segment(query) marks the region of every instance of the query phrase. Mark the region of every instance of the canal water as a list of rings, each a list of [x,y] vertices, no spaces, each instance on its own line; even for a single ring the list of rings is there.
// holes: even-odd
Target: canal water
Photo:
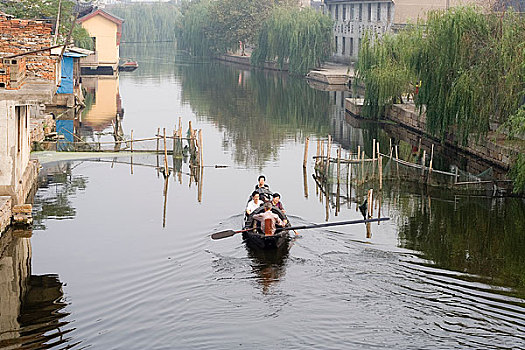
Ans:
[[[220,240],[210,240],[212,232],[241,228],[245,203],[260,174],[264,174],[271,189],[280,193],[291,223],[296,225],[361,219],[358,209],[369,187],[364,185],[348,189],[350,195],[340,199],[324,195],[312,176],[315,150],[311,143],[330,134],[347,152],[359,146],[371,153],[372,138],[384,139],[384,130],[376,124],[352,125],[344,115],[340,98],[352,93],[316,90],[303,79],[211,61],[192,59],[168,45],[121,45],[121,56],[135,58],[141,67],[134,72],[122,72],[117,80],[99,79],[89,83],[90,102],[77,131],[84,140],[110,140],[114,116],[119,113],[124,134],[135,138],[152,137],[160,127],[171,133],[179,120],[203,131],[204,167],[197,184],[186,161],[178,165],[180,172],[165,179],[155,166],[159,160],[155,155],[102,156],[40,153],[43,166],[34,200],[34,230],[9,231],[0,240],[0,348],[143,349],[511,349],[525,348],[525,204],[522,199],[457,196],[404,183],[386,183],[373,210],[392,219],[378,224],[302,230],[292,238],[288,250],[278,255],[248,250],[239,234]],[[309,161],[305,172],[302,167],[305,138],[310,137]],[[446,154],[435,155],[444,170],[455,160],[446,160]]]

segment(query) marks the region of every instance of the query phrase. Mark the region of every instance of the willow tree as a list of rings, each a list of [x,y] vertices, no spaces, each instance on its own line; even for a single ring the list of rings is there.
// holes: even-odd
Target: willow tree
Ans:
[[[213,55],[212,43],[206,32],[211,19],[210,12],[213,1],[207,0],[196,2],[194,2],[187,4],[183,7],[181,25],[178,34],[178,43],[181,48],[189,51],[192,55],[199,56],[209,56]]]
[[[109,10],[114,14],[124,19],[124,26],[122,36],[122,42],[148,42],[171,41],[175,40],[178,29],[180,25],[181,14],[178,6],[170,2],[159,2],[155,3],[141,3],[121,5],[109,7]]]
[[[290,72],[300,74],[306,74],[308,70],[318,65],[330,56],[332,45],[332,29],[333,23],[330,18],[312,9],[302,9],[294,7],[280,7],[274,9],[269,17],[263,24],[259,34],[256,48],[252,54],[252,64],[261,65],[267,60],[276,60],[281,68],[288,62]]]
[[[362,113],[364,117],[373,118],[381,117],[384,113],[386,108],[392,104],[402,102],[402,95],[410,91],[419,79],[413,67],[420,54],[422,35],[420,27],[409,27],[411,28],[398,34],[387,34],[381,38],[374,36],[367,32],[362,39],[357,67],[357,78],[365,82],[364,103]]]
[[[447,133],[454,133],[460,143],[466,144],[470,135],[484,136],[488,131],[490,121],[503,122],[516,113],[524,98],[525,56],[525,20],[513,12],[484,14],[471,7],[458,7],[445,12],[441,11],[429,13],[427,22],[424,26],[418,25],[395,37],[388,35],[372,44],[365,40],[361,48],[357,74],[363,79],[367,92],[365,107],[369,117],[379,117],[383,106],[394,101],[400,94],[412,92],[412,85],[421,81],[421,86],[415,100],[421,111],[426,110],[428,132],[443,139]]]

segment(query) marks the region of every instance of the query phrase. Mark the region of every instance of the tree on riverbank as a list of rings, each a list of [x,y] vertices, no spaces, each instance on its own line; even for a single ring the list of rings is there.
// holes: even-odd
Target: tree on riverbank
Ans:
[[[431,134],[442,139],[448,134],[455,134],[460,143],[467,144],[471,135],[480,138],[488,133],[491,122],[504,123],[517,114],[525,99],[525,19],[514,12],[484,14],[471,7],[460,7],[444,12],[440,11],[429,13],[427,22],[410,27],[399,35],[387,35],[372,42],[370,36],[364,38],[360,51],[357,69],[358,75],[365,85],[365,97],[363,115],[369,118],[377,118],[383,115],[387,106],[399,101],[403,94],[413,94],[416,84],[420,85],[415,100],[416,105],[426,113],[427,129]],[[525,119],[514,117],[514,123],[507,124],[518,129]],[[524,166],[517,173],[525,172]]]
[[[59,32],[61,36],[59,43],[65,40],[73,22],[72,18],[76,15],[75,10],[75,2],[70,0],[0,0],[0,11],[12,15],[16,18],[30,19],[47,20],[55,22],[60,6],[60,25]],[[72,36],[76,46],[88,49],[93,49],[93,42],[86,30],[79,25],[75,23]]]
[[[330,18],[310,9],[299,9],[296,0],[201,0],[181,4],[181,10],[183,15],[178,42],[180,48],[185,49],[198,56],[215,56],[231,51],[237,51],[239,47],[239,42],[257,47],[252,56],[252,63],[260,65],[266,60],[277,60],[281,66],[289,62],[290,72],[305,74],[308,69],[318,65],[329,56],[332,42],[332,22]]]
[[[181,14],[178,6],[170,2],[161,2],[157,3],[140,3],[112,6],[108,8],[110,12],[125,20],[122,36],[122,42],[151,42],[174,41],[180,24]]]
[[[332,47],[332,31],[333,21],[328,17],[312,9],[304,9],[289,7],[283,7],[275,9],[263,24],[257,42],[257,46],[252,55],[252,62],[256,65],[262,65],[267,60],[276,60],[281,68],[288,62],[290,72],[300,74],[306,74],[308,70],[319,65],[330,56]]]

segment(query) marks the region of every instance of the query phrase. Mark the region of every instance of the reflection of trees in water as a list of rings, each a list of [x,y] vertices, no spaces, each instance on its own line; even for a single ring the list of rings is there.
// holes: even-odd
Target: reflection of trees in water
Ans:
[[[120,72],[119,75],[124,76],[128,79],[143,84],[146,76],[148,81],[159,82],[173,76],[177,70],[176,66],[187,63],[191,64],[192,59],[180,51],[177,51],[177,46],[174,41],[173,43],[134,44],[121,43],[120,47],[120,57],[127,58],[137,61],[139,65],[138,69],[132,72]]]
[[[68,314],[63,310],[66,306],[63,296],[62,284],[57,275],[31,275],[31,244],[30,239],[31,231],[21,230],[8,230],[0,238],[0,348],[35,349],[50,348],[70,342],[71,338],[67,334],[73,330],[67,326],[69,322],[64,319]],[[72,347],[76,344],[68,344]]]
[[[38,190],[35,196],[33,207],[33,216],[35,228],[41,230],[45,229],[43,221],[49,218],[60,219],[69,219],[75,217],[77,211],[72,206],[69,197],[86,188],[87,179],[79,175],[73,175],[72,170],[71,163],[67,162],[59,162],[52,165],[46,165],[42,170],[39,176],[39,181]]]
[[[329,122],[327,116],[330,110],[328,93],[311,89],[304,80],[275,72],[267,72],[258,70],[244,71],[233,66],[221,63],[180,67],[183,88],[182,99],[189,102],[197,116],[205,116],[225,130],[224,147],[232,150],[236,161],[248,165],[261,165],[277,156],[280,145],[291,135],[296,135],[300,132],[325,134],[329,129]]]
[[[525,296],[525,234],[525,201],[517,198],[481,198],[432,196],[400,195],[410,190],[398,188],[383,190],[384,199],[396,203],[399,213],[399,234],[401,246],[422,252],[425,258],[432,261],[441,268],[489,277],[494,283],[517,288],[520,295]]]

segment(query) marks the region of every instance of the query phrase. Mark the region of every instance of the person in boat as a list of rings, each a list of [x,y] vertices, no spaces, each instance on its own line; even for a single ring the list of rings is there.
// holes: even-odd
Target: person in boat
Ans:
[[[253,218],[261,223],[261,228],[264,233],[269,235],[273,235],[276,230],[276,224],[284,227],[285,223],[279,218],[279,216],[271,211],[272,207],[271,201],[264,204],[264,213],[254,215]],[[271,226],[267,227],[267,225],[268,224]]]
[[[284,215],[285,213],[284,207],[280,199],[280,194],[276,192],[272,195],[272,199],[271,204],[278,209],[283,212]]]
[[[249,215],[256,209],[262,205],[263,205],[263,203],[260,199],[260,197],[259,192],[255,191],[254,191],[251,196],[252,198],[248,203],[246,209],[246,214]]]
[[[264,175],[260,175],[258,178],[258,182],[256,186],[255,187],[255,191],[257,191],[260,195],[260,199],[264,201],[265,202],[270,200],[270,197],[272,193],[269,187],[265,182],[266,179]]]

